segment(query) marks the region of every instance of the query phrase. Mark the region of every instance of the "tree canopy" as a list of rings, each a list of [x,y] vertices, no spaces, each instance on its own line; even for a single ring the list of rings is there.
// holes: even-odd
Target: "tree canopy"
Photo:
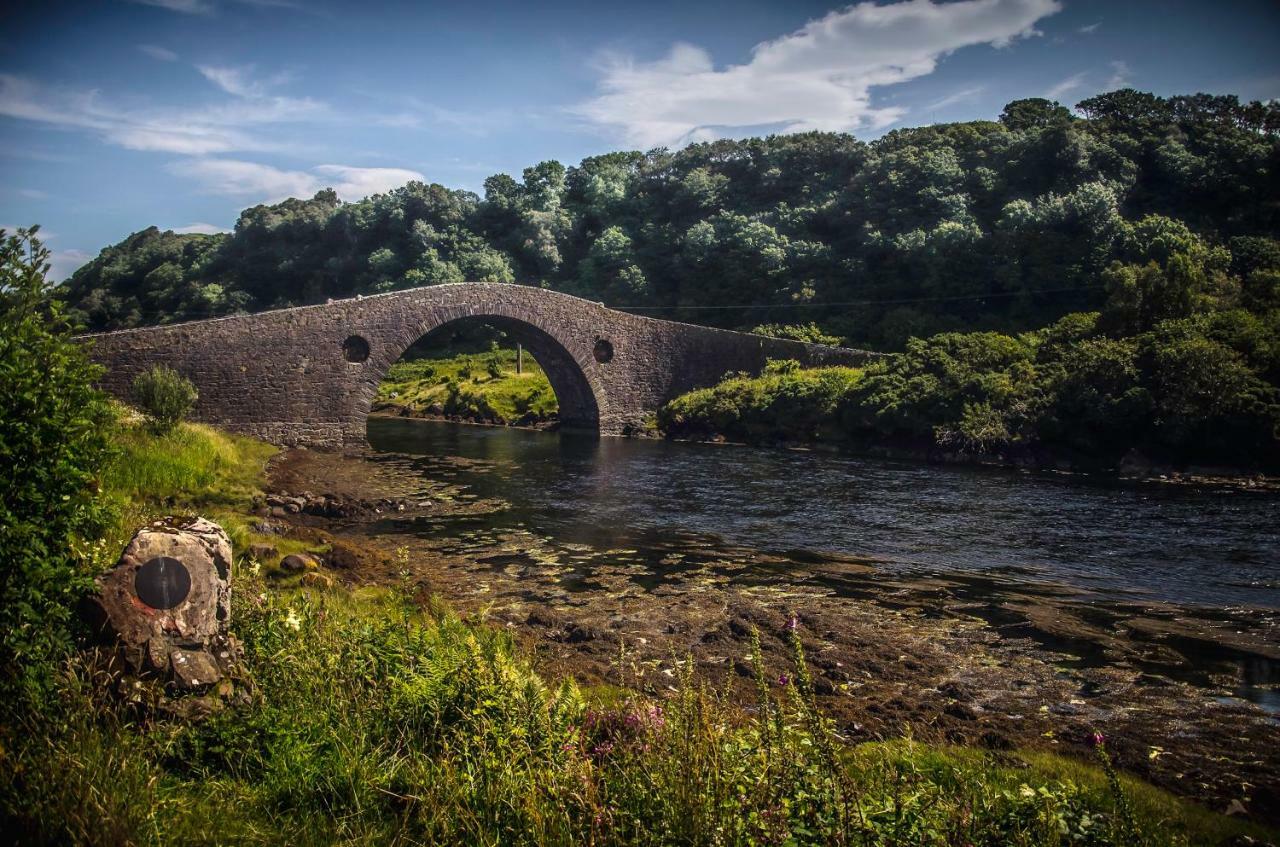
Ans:
[[[1036,98],[1009,103],[998,119],[896,130],[869,144],[845,134],[815,133],[698,143],[678,151],[619,152],[588,158],[570,168],[550,160],[525,169],[519,181],[503,173],[484,180],[484,196],[417,182],[353,203],[341,203],[333,191],[245,210],[227,235],[180,235],[150,227],[107,249],[67,281],[64,296],[92,329],[120,328],[256,310],[444,282],[486,280],[543,285],[648,313],[734,327],[820,322],[824,331],[867,346],[899,350],[909,336],[948,330],[1033,329],[1072,311],[1098,308],[1120,288],[1130,292],[1139,324],[1174,306],[1145,288],[1154,278],[1103,276],[1114,261],[1144,266],[1192,236],[1214,252],[1237,279],[1276,268],[1280,222],[1280,106],[1202,94],[1166,98],[1124,89],[1078,103],[1079,117],[1058,103]],[[1261,278],[1253,284],[1265,299],[1272,285]],[[1141,226],[1165,226],[1167,233],[1146,232]]]

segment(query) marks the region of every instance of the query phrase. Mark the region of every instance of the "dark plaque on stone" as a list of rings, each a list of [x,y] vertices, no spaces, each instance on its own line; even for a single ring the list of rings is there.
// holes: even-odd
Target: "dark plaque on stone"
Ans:
[[[191,588],[191,575],[187,568],[178,560],[167,556],[158,556],[147,561],[136,572],[134,586],[137,596],[142,602],[155,609],[171,609],[187,598]]]

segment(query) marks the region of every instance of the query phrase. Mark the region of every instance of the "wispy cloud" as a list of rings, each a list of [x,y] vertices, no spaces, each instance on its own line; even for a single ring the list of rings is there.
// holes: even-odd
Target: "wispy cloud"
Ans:
[[[871,88],[897,84],[932,73],[941,59],[962,47],[985,44],[1000,48],[1038,33],[1034,24],[1062,9],[1058,0],[961,0],[946,3],[908,0],[886,5],[866,2],[833,12],[788,35],[755,46],[749,62],[717,69],[706,49],[688,43],[675,44],[664,58],[647,64],[622,56],[607,56],[601,66],[601,95],[571,108],[571,113],[622,136],[630,144],[642,147],[681,144],[770,126],[785,132],[812,130],[851,130],[882,127],[900,120],[906,109],[871,105]]]
[[[412,180],[423,180],[424,176],[417,171],[398,168],[365,168],[334,164],[320,165],[309,170],[284,170],[259,163],[233,159],[195,158],[171,163],[167,168],[171,173],[194,179],[209,193],[240,197],[260,202],[276,202],[291,197],[310,197],[323,188],[333,188],[343,200],[355,200],[400,186]]]
[[[70,277],[74,272],[93,258],[93,254],[79,249],[53,250],[50,256],[51,269],[49,275],[50,280],[57,282],[63,281]]]
[[[182,14],[195,15],[213,15],[217,10],[218,6],[211,0],[128,0],[128,2],[155,7]],[[267,9],[307,10],[307,6],[301,0],[233,0],[236,4]]]
[[[1088,72],[1081,72],[1072,75],[1064,79],[1051,87],[1045,92],[1044,97],[1051,100],[1058,100],[1068,93],[1080,88],[1088,76]]]
[[[1107,83],[1107,90],[1113,90],[1125,88],[1129,86],[1131,74],[1131,69],[1125,61],[1121,60],[1117,60],[1110,63],[1112,74]]]
[[[267,98],[269,89],[289,82],[294,76],[287,72],[281,72],[267,78],[256,76],[254,66],[227,66],[197,65],[196,68],[202,76],[230,95],[248,99],[258,99]]]
[[[313,100],[246,93],[227,103],[183,109],[125,107],[107,101],[96,91],[72,91],[50,88],[22,77],[0,74],[0,115],[94,133],[111,143],[130,149],[196,155],[205,155],[239,151],[281,151],[285,145],[269,142],[252,134],[249,130],[263,125],[319,119],[327,115],[327,105]],[[255,84],[241,80],[247,91]]]
[[[204,222],[197,222],[186,226],[173,228],[172,231],[178,234],[197,234],[210,235],[215,234],[228,233],[232,231],[231,229]]]
[[[138,50],[150,57],[159,61],[173,62],[177,60],[178,55],[173,51],[160,46],[149,44],[141,44],[137,46]]]
[[[161,8],[174,12],[192,15],[205,15],[212,14],[214,10],[213,4],[204,0],[131,0],[129,2]]]
[[[1077,32],[1087,35],[1092,34],[1097,31],[1101,24],[1101,20],[1091,24],[1079,27]]]
[[[986,91],[987,86],[983,85],[979,85],[960,90],[927,105],[925,108],[930,109],[942,109],[958,103],[971,100],[979,96]]]

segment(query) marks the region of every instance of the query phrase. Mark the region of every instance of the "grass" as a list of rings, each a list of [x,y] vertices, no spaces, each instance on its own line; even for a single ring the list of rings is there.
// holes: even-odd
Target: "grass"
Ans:
[[[558,410],[556,397],[544,372],[529,354],[523,356],[523,373],[516,374],[515,350],[498,349],[488,353],[462,354],[446,358],[434,358],[397,362],[390,368],[379,389],[374,408],[407,408],[414,414],[423,415],[435,405],[445,414],[494,423],[535,423],[553,420]]]
[[[233,681],[243,699],[197,721],[163,711],[154,683],[123,683],[106,657],[84,652],[64,668],[58,704],[0,732],[0,822],[7,837],[26,843],[129,844],[620,844],[1098,845],[1215,844],[1239,835],[1275,839],[1275,833],[1215,814],[1126,776],[1113,782],[1106,768],[1038,751],[997,753],[910,741],[846,746],[815,706],[800,639],[793,632],[794,666],[786,679],[766,680],[756,654],[758,700],[749,706],[725,702],[695,679],[685,661],[668,695],[658,700],[615,688],[581,690],[572,680],[544,681],[506,631],[457,614],[407,585],[378,589],[280,587],[243,559],[236,564],[233,627],[244,646],[244,664]],[[270,447],[193,425],[165,437],[125,428],[122,462],[104,476],[109,491],[142,513],[169,503],[180,509],[203,505],[230,517],[257,489]]]

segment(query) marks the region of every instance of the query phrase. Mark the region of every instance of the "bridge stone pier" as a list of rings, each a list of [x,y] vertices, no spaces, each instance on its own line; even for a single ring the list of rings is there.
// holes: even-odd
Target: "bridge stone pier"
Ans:
[[[421,337],[457,321],[476,320],[503,329],[533,355],[546,372],[559,401],[562,426],[591,429],[607,435],[625,435],[638,429],[646,415],[681,393],[714,384],[729,371],[758,372],[769,358],[796,358],[806,365],[863,363],[876,354],[647,318],[612,310],[597,303],[536,287],[498,283],[457,283],[253,314],[85,336],[93,358],[108,368],[100,384],[125,401],[135,375],[155,364],[165,364],[192,380],[200,394],[193,418],[286,445],[331,446],[364,441],[367,416],[378,386],[390,365]]]

